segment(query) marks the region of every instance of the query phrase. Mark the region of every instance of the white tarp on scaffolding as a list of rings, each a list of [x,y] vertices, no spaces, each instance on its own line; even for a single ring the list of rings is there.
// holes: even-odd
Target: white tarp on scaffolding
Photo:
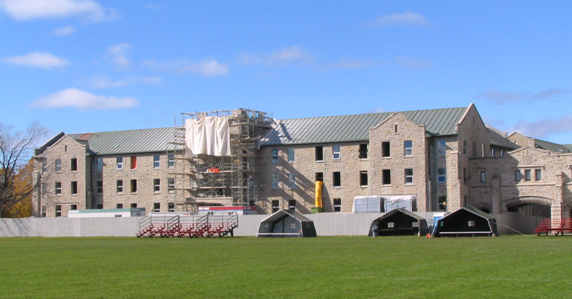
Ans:
[[[185,125],[185,145],[188,154],[193,155],[201,155],[199,154],[215,156],[231,156],[230,139],[230,129],[228,117],[204,117],[198,120],[192,119],[187,119]]]

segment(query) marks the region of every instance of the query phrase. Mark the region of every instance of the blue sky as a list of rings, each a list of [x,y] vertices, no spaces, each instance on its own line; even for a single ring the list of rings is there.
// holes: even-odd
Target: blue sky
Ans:
[[[172,126],[177,113],[243,108],[267,111],[278,119],[469,106],[474,103],[487,124],[508,132],[519,131],[523,134],[558,143],[572,143],[572,84],[570,77],[572,62],[572,3],[563,1],[205,1],[0,0],[0,102],[3,108],[1,121],[20,129],[36,120],[53,132],[79,133]]]

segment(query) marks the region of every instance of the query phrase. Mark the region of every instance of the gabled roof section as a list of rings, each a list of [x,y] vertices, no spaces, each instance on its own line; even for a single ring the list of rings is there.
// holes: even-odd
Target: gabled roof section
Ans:
[[[34,152],[35,155],[37,155],[41,154],[45,150],[52,145],[66,134],[64,132],[60,132],[54,136],[41,146],[40,147],[35,149]]]
[[[160,152],[174,149],[175,145],[169,144],[173,139],[175,132],[175,127],[169,127],[165,128],[143,129],[135,130],[117,131],[93,133],[87,139],[91,154],[103,155],[112,154],[145,153],[150,152]]]
[[[539,148],[561,153],[569,153],[571,152],[569,148],[563,145],[558,144],[542,140],[536,139],[534,139],[536,149],[537,148]]]
[[[386,112],[384,113],[377,113],[321,117],[292,119],[278,120],[277,123],[260,145],[300,144],[363,141],[369,140],[369,128],[377,125],[393,114],[393,112]],[[465,107],[461,108],[453,108],[409,111],[399,112],[409,119],[419,124],[424,124],[426,127],[426,133],[430,135],[453,135],[457,134],[455,125],[460,121],[468,108]]]
[[[512,142],[507,138],[506,134],[492,127],[493,126],[486,125],[490,135],[490,144],[495,146],[507,148],[507,149],[512,150],[520,148],[520,146]]]

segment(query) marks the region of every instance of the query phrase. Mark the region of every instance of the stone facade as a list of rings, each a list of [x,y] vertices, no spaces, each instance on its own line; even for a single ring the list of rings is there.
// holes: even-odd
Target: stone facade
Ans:
[[[168,164],[168,156],[166,152],[158,153],[144,153],[125,155],[90,155],[85,144],[66,135],[35,157],[41,163],[35,163],[35,171],[42,181],[41,187],[37,189],[33,197],[33,216],[66,217],[69,210],[80,209],[110,209],[136,207],[145,208],[147,212],[152,211],[168,212],[170,203],[174,207],[174,188],[169,188],[169,179],[174,179]],[[155,156],[159,156],[158,165],[155,160]],[[118,164],[118,157],[122,157],[122,162]]]
[[[294,208],[308,214],[315,205],[316,181],[322,181],[323,212],[351,212],[354,198],[360,196],[414,195],[416,199],[413,208],[416,212],[452,211],[470,204],[490,213],[505,213],[527,204],[538,204],[549,207],[552,217],[569,217],[572,206],[572,153],[562,153],[540,149],[535,146],[535,139],[515,133],[508,137],[500,136],[505,144],[491,141],[493,130],[486,127],[474,105],[470,105],[450,126],[454,126],[454,132],[442,135],[429,132],[425,124],[417,123],[402,113],[394,113],[369,128],[366,137],[359,140],[336,142],[311,142],[262,144],[258,150],[242,154],[250,160],[248,171],[254,174],[255,199],[247,203],[257,205],[261,214],[267,214],[276,209]],[[198,204],[233,205],[233,200],[227,193],[217,197],[193,198],[192,192],[201,192],[187,175],[197,175],[197,167],[193,172],[188,160],[175,159],[164,151],[133,152],[125,151],[113,154],[96,154],[90,151],[88,141],[61,133],[37,153],[35,180],[41,180],[42,186],[34,195],[34,216],[65,217],[70,209],[145,207],[147,212],[187,211]],[[227,175],[223,172],[209,175]],[[219,188],[229,188],[226,183]]]

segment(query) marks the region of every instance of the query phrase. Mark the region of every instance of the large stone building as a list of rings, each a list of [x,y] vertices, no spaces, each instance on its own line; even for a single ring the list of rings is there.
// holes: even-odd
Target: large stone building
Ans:
[[[316,181],[322,182],[321,195],[324,212],[351,212],[355,197],[364,196],[406,197],[411,199],[414,211],[425,212],[455,210],[466,205],[472,205],[492,214],[518,210],[529,213],[548,210],[548,217],[570,217],[572,197],[571,181],[572,155],[568,147],[538,140],[515,133],[509,136],[485,125],[474,105],[464,108],[456,108],[278,120],[273,119],[263,112],[243,109],[202,113],[184,114],[180,124],[167,128],[81,134],[58,134],[36,151],[36,178],[42,185],[34,195],[34,216],[65,217],[70,209],[103,209],[143,207],[148,211],[193,211],[200,205],[228,205],[257,206],[259,213],[270,213],[274,210],[293,208],[308,214],[315,205]],[[183,147],[190,135],[186,129],[189,120],[222,119],[228,121],[228,154],[192,154]]]

